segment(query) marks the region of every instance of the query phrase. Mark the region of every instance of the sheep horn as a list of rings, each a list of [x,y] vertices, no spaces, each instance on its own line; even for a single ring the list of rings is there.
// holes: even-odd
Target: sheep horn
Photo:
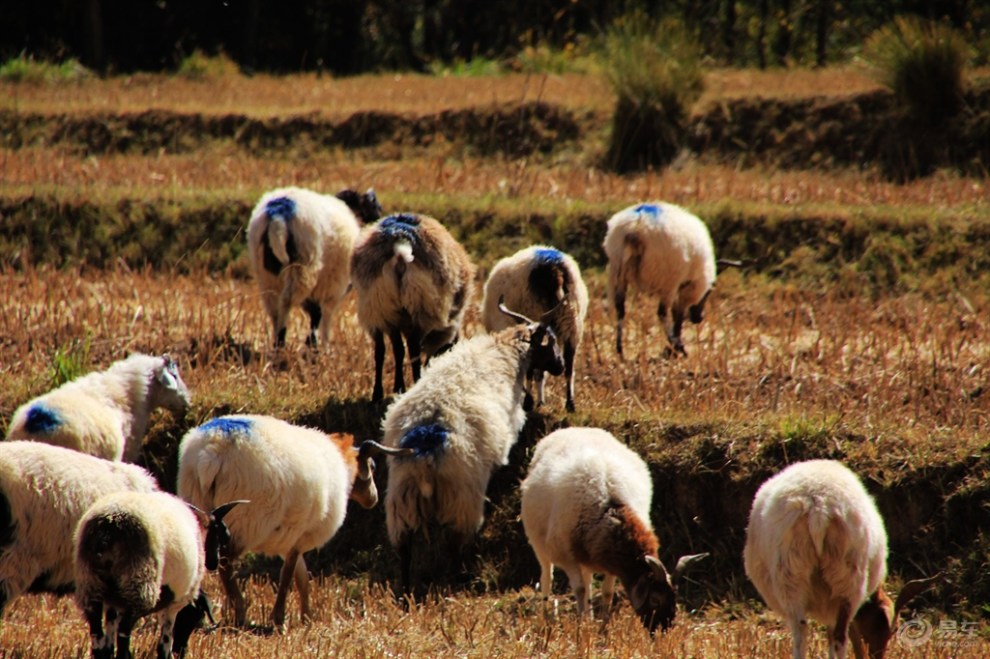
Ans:
[[[236,505],[244,503],[250,503],[250,500],[234,500],[213,509],[209,515],[212,520],[219,522],[223,520],[224,518]]]
[[[510,317],[527,324],[533,324],[536,322],[521,314],[510,310],[504,305],[504,294],[499,297],[498,309]]]
[[[905,583],[896,599],[894,609],[894,616],[896,617],[904,606],[917,596],[931,588],[942,579],[942,574],[940,573],[931,577],[913,580]]]
[[[373,440],[365,440],[360,446],[358,452],[358,469],[359,477],[363,480],[369,480],[371,477],[371,466],[374,456],[383,454],[401,457],[406,457],[414,454],[414,449],[408,448],[394,448],[385,446]]]
[[[707,558],[710,554],[706,552],[702,553],[687,555],[680,557],[676,565],[673,573],[673,577],[675,581],[681,577],[686,570],[697,561]]]
[[[662,563],[657,557],[647,554],[643,557],[645,561],[650,568],[655,577],[664,580],[669,579],[668,574]]]

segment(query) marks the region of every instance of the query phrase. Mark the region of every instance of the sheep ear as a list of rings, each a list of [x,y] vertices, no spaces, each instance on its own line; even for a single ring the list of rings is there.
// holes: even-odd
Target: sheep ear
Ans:
[[[916,597],[930,589],[942,580],[943,574],[939,573],[931,577],[913,580],[905,583],[896,599],[894,609],[895,620],[903,607]]]
[[[160,385],[169,390],[175,390],[179,387],[175,376],[171,371],[167,364],[166,364],[159,373],[158,377],[158,381]]]
[[[687,569],[697,562],[706,558],[711,554],[706,552],[697,554],[687,555],[680,557],[675,567],[673,574],[673,579],[676,581],[682,576]]]
[[[644,560],[650,568],[653,575],[657,578],[665,581],[669,578],[666,570],[661,561],[656,557],[648,554],[644,556]]]

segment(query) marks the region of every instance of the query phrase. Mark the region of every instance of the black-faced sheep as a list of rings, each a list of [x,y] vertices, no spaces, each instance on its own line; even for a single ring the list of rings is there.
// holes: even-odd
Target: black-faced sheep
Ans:
[[[358,320],[374,340],[375,380],[372,402],[380,402],[384,395],[382,376],[385,353],[384,335],[388,335],[392,344],[395,367],[394,392],[405,391],[403,336],[407,342],[414,382],[420,378],[421,352],[428,359],[457,340],[464,314],[472,298],[475,269],[464,249],[436,219],[416,214],[397,214],[365,228],[354,249],[351,268],[357,299]]]
[[[617,319],[616,350],[621,355],[626,292],[630,284],[645,294],[660,296],[658,315],[673,350],[677,353],[686,354],[680,334],[685,317],[696,323],[702,322],[705,303],[717,276],[713,244],[707,227],[698,217],[675,205],[657,202],[630,206],[609,218],[603,246],[608,259],[608,298],[614,306]]]
[[[389,539],[399,554],[401,575],[400,595],[411,589],[410,572],[414,536],[419,533],[429,538],[429,526],[437,523],[448,536],[448,548],[459,555],[483,523],[485,495],[492,470],[508,461],[509,452],[525,422],[523,406],[525,376],[534,368],[559,376],[564,368],[555,335],[547,324],[529,321],[524,325],[515,325],[494,334],[477,336],[460,343],[434,360],[418,382],[389,406],[383,422],[384,445],[415,451],[413,456],[390,458],[385,505]]]
[[[94,659],[111,658],[116,650],[117,659],[130,657],[130,636],[135,623],[142,617],[157,612],[161,629],[157,655],[159,659],[167,659],[172,653],[184,657],[189,636],[206,615],[211,615],[210,602],[200,587],[208,563],[215,569],[218,556],[206,557],[202,529],[195,513],[187,504],[171,494],[160,492],[114,492],[99,498],[83,515],[76,530],[73,543],[76,560],[76,602],[89,626]],[[211,515],[211,532],[214,524],[222,525],[222,516]]]
[[[134,353],[127,358],[114,363],[105,371],[93,372],[69,382],[20,406],[15,412],[7,432],[7,440],[31,440],[65,447],[106,459],[134,462],[138,459],[151,412],[158,407],[164,407],[176,413],[184,414],[190,403],[189,392],[181,377],[176,362],[167,354],[160,357]]]
[[[350,190],[343,191],[335,197],[296,187],[275,189],[263,195],[253,211],[248,227],[249,254],[253,272],[261,293],[262,301],[271,319],[276,348],[285,345],[287,317],[291,308],[301,305],[310,318],[309,346],[327,341],[331,316],[350,287],[350,255],[360,231],[361,222],[372,222],[380,217],[381,209],[373,189],[362,195]]]
[[[541,590],[544,596],[550,596],[553,566],[557,565],[567,573],[580,615],[589,609],[592,573],[603,573],[602,604],[607,611],[611,603],[616,579],[620,580],[633,608],[651,634],[659,626],[667,630],[676,614],[675,583],[685,568],[708,554],[686,555],[679,560],[671,578],[658,557],[659,544],[650,520],[652,483],[647,465],[639,456],[606,431],[596,428],[573,427],[552,432],[537,444],[527,475],[521,486],[521,517],[526,534],[541,566]]]
[[[308,573],[302,553],[326,544],[342,526],[349,497],[367,509],[376,505],[378,497],[373,478],[374,454],[396,452],[369,441],[355,448],[352,435],[325,433],[264,416],[242,415],[216,418],[186,433],[179,446],[178,492],[182,498],[200,508],[209,509],[221,502],[244,499],[252,502],[228,515],[229,536],[222,545],[219,575],[234,611],[235,625],[245,626],[247,605],[234,578],[233,560],[250,551],[284,558],[272,616],[275,626],[284,626],[286,600],[293,577],[300,596],[302,618],[310,618]]]
[[[743,559],[746,572],[769,607],[785,618],[791,630],[794,659],[806,657],[808,640],[807,619],[812,618],[828,626],[829,657],[846,657],[849,634],[853,635],[855,656],[862,657],[864,643],[871,658],[883,657],[889,639],[897,628],[897,617],[902,606],[935,583],[933,578],[906,583],[895,605],[882,589],[886,574],[887,536],[882,518],[859,478],[841,463],[829,460],[812,460],[791,465],[767,481],[757,491],[750,514]]]
[[[488,332],[504,329],[515,321],[497,309],[501,299],[507,307],[523,315],[543,320],[552,327],[562,347],[566,382],[566,409],[574,412],[574,362],[577,350],[581,343],[589,300],[587,288],[582,278],[579,266],[571,256],[551,247],[539,245],[526,248],[497,262],[485,283],[482,322]],[[538,387],[537,405],[544,403],[544,373],[537,370],[533,375]]]
[[[75,581],[72,539],[75,528],[85,511],[102,495],[119,491],[157,491],[157,483],[146,471],[134,465],[108,461],[65,448],[29,441],[0,442],[0,618],[5,607],[24,592],[48,592],[63,594],[73,591]]]

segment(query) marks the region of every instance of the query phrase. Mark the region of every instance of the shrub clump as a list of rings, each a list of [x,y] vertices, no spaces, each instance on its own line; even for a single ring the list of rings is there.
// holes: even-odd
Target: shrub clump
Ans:
[[[229,76],[237,76],[240,72],[238,66],[235,62],[222,52],[215,56],[209,56],[198,49],[184,58],[179,64],[177,74],[192,80],[200,80],[217,79]]]
[[[92,72],[87,69],[74,59],[69,59],[59,63],[49,62],[35,59],[22,53],[19,57],[12,58],[0,65],[0,81],[18,83],[37,84],[63,82],[77,82],[93,76]]]
[[[951,27],[915,16],[901,16],[874,32],[866,41],[863,51],[863,57],[877,80],[892,91],[910,118],[927,127],[935,127],[958,113],[963,106],[965,87],[965,71],[969,56],[969,48],[963,37]]]
[[[606,76],[616,95],[616,103],[606,161],[607,166],[619,172],[633,171],[655,166],[663,166],[672,161],[680,149],[690,108],[703,91],[703,75],[700,45],[681,24],[669,20],[658,23],[638,12],[616,19],[604,40],[603,67]]]

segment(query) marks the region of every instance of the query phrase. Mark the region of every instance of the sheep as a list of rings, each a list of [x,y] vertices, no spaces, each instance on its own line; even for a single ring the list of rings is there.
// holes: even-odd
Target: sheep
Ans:
[[[410,572],[414,536],[419,533],[429,538],[429,525],[438,524],[448,540],[447,550],[460,556],[484,520],[485,493],[493,469],[508,462],[509,453],[526,421],[523,406],[525,376],[530,370],[539,369],[560,376],[564,368],[555,335],[549,324],[530,321],[501,305],[501,310],[526,324],[514,325],[497,333],[480,335],[458,344],[434,360],[418,382],[390,405],[383,420],[383,445],[414,450],[412,457],[390,457],[385,501],[387,534],[400,559],[400,584],[395,593],[401,597],[411,589]]]
[[[151,412],[158,407],[164,407],[175,413],[184,414],[190,406],[189,390],[181,377],[177,363],[168,355],[153,356],[137,353],[114,363],[105,371],[93,372],[69,382],[20,406],[15,412],[7,432],[7,440],[32,440],[69,448],[109,460],[134,462],[138,459]]]
[[[565,410],[574,412],[574,360],[582,339],[589,298],[587,288],[582,278],[579,266],[571,256],[554,248],[542,244],[523,249],[495,264],[485,284],[482,311],[482,322],[488,332],[503,329],[514,321],[498,310],[498,301],[504,298],[505,305],[521,314],[546,320],[554,330],[563,348],[564,372],[567,383]],[[544,403],[544,374],[538,370],[534,375],[538,391],[537,406]]]
[[[797,659],[807,656],[807,616],[828,626],[829,656],[843,658],[847,653],[847,638],[852,635],[855,655],[862,658],[862,644],[866,645],[870,657],[882,658],[891,635],[896,631],[899,612],[906,603],[933,585],[938,576],[906,583],[895,605],[882,589],[886,574],[887,538],[883,520],[859,478],[843,464],[830,460],[812,460],[793,464],[763,483],[756,493],[750,513],[743,556],[746,573],[770,608],[787,619],[791,630],[793,657]]]
[[[24,592],[46,592],[66,594],[72,591],[75,583],[72,544],[73,531],[85,511],[102,495],[118,491],[152,492],[158,489],[156,482],[148,472],[138,466],[105,460],[65,448],[31,441],[9,441],[0,443],[0,619],[5,608]]]
[[[605,573],[600,601],[606,611],[610,608],[616,580],[620,580],[633,608],[652,635],[658,626],[666,630],[672,624],[676,610],[674,585],[687,567],[706,557],[707,552],[680,557],[671,578],[658,556],[659,543],[650,520],[652,485],[649,470],[643,459],[608,432],[599,428],[573,427],[554,431],[538,442],[526,476],[521,486],[521,518],[527,538],[541,566],[540,591],[545,598],[551,595],[553,566],[557,565],[567,573],[580,616],[588,612],[593,572]]]
[[[173,495],[165,492],[138,492],[123,491],[109,493],[96,500],[82,515],[74,535],[76,602],[90,628],[93,659],[113,657],[117,641],[117,658],[130,657],[130,634],[138,618],[157,612],[161,629],[157,657],[165,659],[173,653],[184,656],[189,636],[207,614],[212,616],[209,600],[200,587],[206,568],[216,569],[218,561],[216,542],[211,556],[207,556],[200,523],[191,507]],[[223,517],[238,500],[209,514],[210,534],[222,533]],[[107,625],[103,628],[104,611]]]
[[[354,249],[351,266],[357,298],[358,321],[372,337],[374,344],[375,377],[371,402],[377,403],[383,400],[382,374],[385,354],[384,334],[388,334],[392,344],[395,367],[394,391],[399,394],[405,390],[403,336],[407,342],[414,382],[420,378],[422,352],[427,360],[456,341],[465,312],[472,300],[475,268],[464,249],[436,219],[419,214],[396,214],[365,228]]]
[[[178,494],[196,507],[208,509],[220,501],[247,499],[253,503],[231,515],[228,521],[230,535],[222,547],[219,574],[228,599],[232,602],[236,626],[245,626],[247,605],[234,578],[232,562],[248,551],[284,558],[272,616],[275,626],[284,627],[286,600],[293,576],[300,596],[302,619],[310,619],[308,574],[302,553],[328,543],[344,522],[348,497],[368,509],[377,504],[378,494],[373,478],[374,455],[381,453],[406,454],[410,451],[393,451],[369,440],[355,448],[352,435],[325,433],[266,416],[241,415],[219,417],[190,430],[181,440],[179,448]]]
[[[626,290],[632,284],[643,293],[660,296],[658,315],[674,354],[687,355],[681,338],[681,328],[686,317],[696,324],[703,321],[705,303],[716,280],[716,263],[713,244],[708,230],[702,220],[680,207],[667,203],[655,202],[630,206],[609,218],[603,246],[608,260],[607,296],[617,312],[616,350],[621,357]]]
[[[381,208],[373,189],[361,195],[351,190],[344,190],[334,197],[297,187],[275,189],[263,195],[253,210],[248,227],[248,238],[251,267],[273,327],[274,344],[277,349],[285,345],[287,319],[291,308],[300,304],[311,319],[307,345],[312,346],[327,342],[330,328],[329,319],[350,287],[350,255],[360,231],[361,222],[373,222],[381,216]]]

